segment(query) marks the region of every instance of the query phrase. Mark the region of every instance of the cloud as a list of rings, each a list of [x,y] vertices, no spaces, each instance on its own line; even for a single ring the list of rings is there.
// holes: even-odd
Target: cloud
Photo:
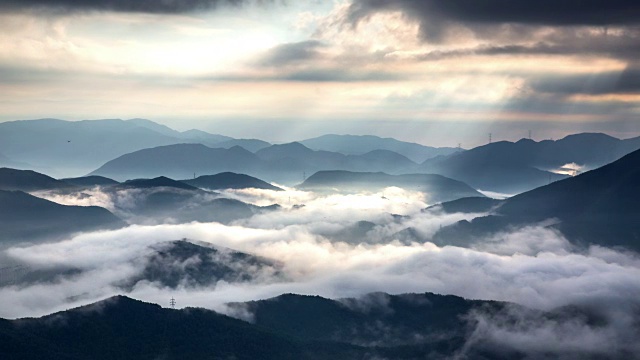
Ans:
[[[317,59],[322,57],[322,53],[319,51],[326,45],[317,40],[306,40],[306,41],[282,44],[275,47],[266,52],[266,53],[259,62],[261,65],[278,67]]]
[[[538,77],[528,81],[527,85],[531,87],[535,92],[559,95],[565,95],[584,94],[591,95],[614,94],[636,94],[640,93],[640,68],[628,67],[623,72],[608,72],[591,74],[573,75],[562,75]]]
[[[482,309],[477,309],[468,314],[467,319],[474,327],[461,350],[457,355],[460,359],[473,354],[473,350],[489,350],[504,354],[524,354],[527,359],[553,358],[560,359],[572,359],[578,356],[586,358],[628,358],[639,351],[640,347],[634,339],[639,334],[632,318],[637,316],[637,309],[627,308],[623,311],[613,311],[604,307],[596,309],[558,309],[553,315],[543,315],[537,312],[513,306],[499,313],[491,313]],[[563,314],[563,310],[576,313],[581,310],[581,315],[570,317]]]
[[[553,1],[524,1],[485,0],[481,1],[459,0],[448,1],[430,0],[425,1],[397,0],[393,1],[355,0],[351,6],[345,21],[358,27],[377,13],[401,12],[408,21],[419,23],[419,37],[426,43],[442,45],[425,51],[411,51],[413,58],[422,61],[431,61],[470,56],[556,56],[560,55],[609,56],[627,61],[635,59],[640,51],[639,44],[640,7],[632,1],[618,1],[608,2],[593,0],[577,4],[571,0]]]
[[[564,35],[559,38],[547,38],[539,39],[533,44],[483,44],[467,48],[459,48],[444,50],[433,50],[412,55],[413,59],[420,61],[438,61],[463,57],[476,56],[554,56],[573,55],[592,56],[601,55],[608,56],[612,55],[624,59],[633,60],[640,52],[640,47],[638,43],[640,36],[637,31],[628,31],[613,35],[601,33],[579,34],[574,32],[571,37],[568,31],[564,31]],[[561,34],[557,30],[556,35]]]
[[[176,298],[179,307],[195,306],[209,308],[247,320],[254,316],[244,308],[226,304],[274,297],[286,293],[317,295],[337,299],[350,308],[363,312],[384,310],[389,297],[379,292],[395,294],[429,292],[458,295],[466,298],[507,301],[554,313],[549,315],[515,306],[499,313],[479,309],[467,315],[470,332],[465,345],[456,356],[461,359],[472,357],[476,351],[500,349],[505,354],[515,353],[534,358],[580,354],[587,356],[616,353],[637,352],[635,342],[637,310],[640,306],[640,255],[593,245],[587,249],[574,247],[559,233],[540,224],[493,235],[468,248],[402,241],[397,234],[404,228],[411,227],[428,239],[439,227],[477,214],[444,214],[421,210],[427,205],[424,194],[391,187],[377,193],[326,195],[286,188],[280,192],[256,189],[228,190],[221,195],[261,206],[278,202],[284,206],[279,210],[260,214],[228,224],[204,223],[137,225],[118,230],[81,234],[62,242],[16,247],[4,251],[0,256],[11,263],[20,264],[34,272],[61,269],[79,270],[43,281],[1,286],[0,293],[6,304],[0,311],[1,318],[38,316],[121,294],[167,306],[169,298]],[[255,275],[246,281],[220,280],[210,284],[179,281],[176,287],[168,287],[157,281],[138,281],[130,287],[121,287],[132,279],[138,280],[151,256],[166,247],[166,242],[184,238],[199,240],[219,247],[232,249],[277,261],[277,275],[271,267],[262,269],[249,263],[234,269]],[[361,220],[371,221],[375,225],[364,237],[337,241],[330,236]],[[61,197],[57,200],[84,204],[93,201],[108,204],[114,200],[95,188],[91,197]],[[201,260],[193,257],[181,259],[169,257],[172,269],[197,267]],[[571,305],[586,316],[564,317],[562,307]],[[125,203],[136,203],[136,193],[129,192]],[[594,323],[589,316],[603,320]],[[224,254],[218,260],[229,260]],[[357,301],[343,298],[362,298]]]
[[[400,10],[424,20],[440,22],[449,21],[476,23],[505,24],[509,23],[560,26],[585,25],[627,25],[640,23],[640,7],[632,0],[617,0],[609,1],[595,0],[581,1],[579,5],[575,1],[567,0],[549,0],[518,2],[503,0],[430,0],[420,1],[404,0],[381,1],[377,0],[355,0],[351,7],[351,18],[358,19],[377,11]]]
[[[156,1],[114,0],[56,0],[52,1],[46,0],[30,0],[22,1],[0,0],[0,9],[13,10],[50,9],[64,11],[90,11],[94,10],[105,11],[168,14],[177,14],[189,12],[215,9],[220,6],[227,5],[237,6],[255,2],[250,0],[178,0]]]
[[[578,251],[554,230],[534,226],[496,235],[470,249],[452,246],[437,246],[431,243],[405,243],[395,238],[394,233],[405,227],[415,227],[427,237],[441,225],[462,218],[461,214],[446,216],[419,210],[425,206],[424,195],[392,188],[380,193],[320,196],[311,193],[291,191],[292,206],[227,225],[211,223],[166,224],[149,226],[136,225],[120,230],[82,234],[63,242],[11,248],[4,252],[12,261],[34,269],[76,268],[82,271],[53,281],[1,287],[0,294],[7,302],[0,312],[0,317],[38,316],[125,292],[132,297],[165,305],[169,297],[175,297],[180,307],[199,306],[225,311],[225,303],[269,298],[285,293],[313,294],[333,298],[356,297],[366,293],[383,291],[394,294],[425,291],[462,296],[467,298],[502,300],[547,310],[570,304],[601,306],[605,304],[633,305],[640,294],[640,260],[639,255],[598,247]],[[151,282],[140,282],[127,292],[117,285],[139,274],[145,264],[143,260],[157,244],[183,238],[193,239],[271,259],[282,264],[282,277],[264,276],[242,283],[219,281],[211,286],[192,286],[185,283],[172,290]],[[322,234],[341,229],[363,219],[377,224],[367,237],[379,239],[374,244],[366,240],[336,241]],[[287,192],[269,192],[262,190],[229,191],[241,200],[269,203],[275,199],[286,205]],[[390,216],[390,212],[406,216],[400,219]],[[293,208],[293,203],[305,203],[303,208]]]

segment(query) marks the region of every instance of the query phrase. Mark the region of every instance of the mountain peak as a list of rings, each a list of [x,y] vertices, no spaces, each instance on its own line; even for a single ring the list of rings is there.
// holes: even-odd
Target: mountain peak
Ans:
[[[0,189],[9,190],[34,191],[67,188],[74,187],[71,184],[61,181],[40,173],[30,170],[21,170],[3,167],[4,168],[0,168]]]
[[[590,143],[611,143],[620,141],[620,139],[614,137],[603,133],[581,133],[577,134],[572,134],[565,137],[557,141],[560,142],[568,142],[575,143],[573,142]]]
[[[276,148],[294,150],[296,150],[313,151],[301,143],[296,141],[297,142],[292,142],[288,143],[280,144],[273,145],[272,147]]]
[[[119,186],[130,188],[146,188],[165,187],[169,187],[182,189],[187,190],[197,190],[197,188],[182,182],[174,180],[164,176],[160,176],[152,179],[137,179],[126,181]]]

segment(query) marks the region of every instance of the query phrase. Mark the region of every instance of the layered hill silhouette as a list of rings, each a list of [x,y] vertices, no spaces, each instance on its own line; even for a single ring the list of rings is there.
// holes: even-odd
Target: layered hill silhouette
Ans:
[[[121,189],[134,188],[143,189],[156,188],[160,188],[164,187],[171,188],[186,190],[197,190],[198,188],[190,185],[183,182],[174,180],[164,176],[160,176],[152,179],[141,179],[129,180],[119,184],[114,187]]]
[[[640,196],[640,151],[635,151],[614,162],[597,169],[523,193],[503,201],[496,211],[496,215],[475,219],[471,222],[461,222],[445,229],[436,235],[440,242],[456,241],[465,242],[488,233],[503,231],[509,227],[540,222],[544,220],[556,220],[554,226],[558,229],[570,240],[578,244],[594,244],[606,246],[622,246],[640,252],[640,210],[635,202]]]
[[[146,149],[127,154],[108,162],[93,172],[92,175],[99,175],[121,180],[128,178],[149,178],[163,175],[180,179],[191,178],[193,174],[229,172],[241,173],[271,181],[295,184],[301,182],[304,173],[311,174],[317,171],[326,170],[383,171],[395,173],[414,168],[417,164],[398,154],[381,150],[373,153],[360,155],[347,155],[325,151],[314,151],[299,143],[290,143],[281,145],[274,145],[254,153],[238,146],[227,149],[211,148],[198,144],[179,144]]]
[[[321,150],[341,153],[347,155],[361,155],[376,150],[388,150],[400,154],[409,159],[417,163],[421,163],[428,159],[438,156],[447,155],[460,151],[460,149],[443,147],[444,148],[438,148],[407,142],[401,141],[391,138],[382,138],[377,136],[365,135],[343,135],[329,134],[318,137],[300,141],[300,143],[314,150]]]
[[[129,180],[121,183],[102,176],[91,176],[58,180],[33,171],[0,168],[0,190],[40,191],[45,190],[57,195],[69,195],[83,198],[94,196],[84,190],[100,185],[100,191],[112,199],[113,210],[121,217],[133,223],[146,223],[149,219],[152,223],[168,221],[180,223],[196,221],[229,223],[236,220],[248,218],[259,212],[278,210],[278,205],[259,207],[236,200],[221,197],[215,192],[202,190],[187,183],[162,176],[156,178]],[[28,217],[26,209],[23,214],[25,222],[12,224],[7,218],[7,234],[23,234],[20,238],[35,236],[35,232],[44,236],[46,229],[51,229],[53,238],[59,235],[55,229],[64,229],[66,222],[74,222],[73,216],[54,218],[41,217],[40,211],[55,213],[53,209],[57,204],[33,196],[29,198],[16,196],[14,200],[18,206],[29,199],[34,208],[32,217]],[[223,174],[215,180],[225,188],[243,188],[251,185],[266,188],[276,188],[260,180],[239,174]],[[77,221],[69,226],[70,231],[77,231],[76,224],[84,231],[92,227],[82,227],[83,221],[81,215]],[[4,203],[5,211],[10,211],[11,203]],[[42,220],[42,229],[36,231],[40,226],[39,221]],[[61,222],[55,226],[54,219]],[[212,182],[205,177],[204,181]],[[240,183],[234,184],[237,179]],[[6,201],[10,200],[7,194]],[[39,203],[42,208],[35,205]]]
[[[475,188],[511,194],[527,191],[567,177],[567,176],[549,172],[572,163],[587,169],[593,169],[609,163],[631,152],[640,148],[640,138],[622,140],[603,134],[584,133],[569,136],[557,141],[548,140],[537,142],[527,139],[523,139],[517,142],[500,141],[448,156],[429,159],[419,166],[422,171],[441,174],[467,183]]]
[[[54,119],[42,119],[38,120],[26,120],[0,123],[0,152],[16,163],[30,163],[33,169],[51,174],[64,175],[71,173],[85,174],[108,161],[125,154],[142,149],[165,145],[185,143],[200,143],[215,147],[229,147],[240,145],[257,150],[270,144],[259,140],[243,140],[196,130],[180,132],[148,120],[140,119],[125,120],[113,119],[77,121],[66,121]]]
[[[472,332],[478,325],[472,314],[479,313],[501,319],[506,330],[521,331],[548,323],[592,326],[590,314],[579,309],[559,309],[546,313],[504,303],[430,294],[391,295],[378,293],[355,299],[330,300],[315,296],[285,295],[263,301],[229,305],[250,314],[254,323],[250,323],[203,309],[193,308],[175,310],[121,296],[112,297],[96,303],[38,318],[11,320],[0,320],[0,351],[11,359],[199,359],[411,359],[460,357],[479,359],[522,359],[560,355],[576,358],[592,358],[578,348],[570,348],[557,353],[557,349],[532,350],[530,346],[508,343],[487,334]],[[632,356],[623,349],[608,349],[602,352],[617,359]],[[475,341],[466,341],[473,334]]]
[[[261,169],[263,162],[254,154],[238,146],[229,149],[211,148],[201,144],[177,144],[146,149],[123,155],[110,161],[91,173],[91,175],[99,175],[121,180],[136,178],[152,178],[162,176],[179,179],[191,178],[194,173],[217,173],[227,171],[249,173],[249,170],[255,171]]]
[[[271,168],[278,171],[293,172],[296,176],[302,171],[309,173],[324,170],[376,171],[384,171],[392,173],[404,172],[415,167],[416,163],[399,154],[385,150],[377,150],[360,155],[346,155],[337,152],[323,151],[314,151],[297,142],[275,145],[256,152],[257,156],[268,163]]]
[[[0,190],[18,190],[26,192],[44,190],[55,190],[73,188],[73,184],[64,181],[58,180],[43,174],[29,170],[20,170],[9,168],[0,168]]]
[[[211,311],[193,308],[182,310],[164,309],[157,305],[145,303],[122,296],[117,296],[94,304],[47,316],[38,319],[0,320],[0,346],[4,355],[13,359],[133,359],[229,359],[303,359],[326,358],[350,354],[350,346],[331,346],[327,344],[311,344],[296,340]]]
[[[126,226],[124,222],[104,208],[92,206],[88,207],[62,205],[30,195],[20,191],[8,191],[0,190],[0,244],[7,245],[25,241],[55,240],[79,232],[107,229],[114,229]]]
[[[474,196],[483,197],[484,195],[462,182],[450,179],[440,175],[428,174],[391,175],[384,173],[373,173],[338,171],[322,171],[314,174],[298,187],[302,189],[321,191],[325,190],[354,191],[365,190],[376,191],[388,187],[396,186],[406,189],[425,192],[429,197],[429,201],[438,202],[448,201],[461,198]]]
[[[268,206],[257,206],[233,199],[225,198],[218,193],[193,186],[164,176],[150,179],[142,178],[109,185],[104,185],[99,188],[101,194],[108,197],[115,213],[130,223],[139,224],[203,222],[218,222],[227,224],[237,220],[249,218],[255,214],[279,209],[279,205],[275,204]],[[89,197],[95,194],[84,192],[85,186],[71,191],[57,192],[78,197]],[[90,175],[89,180],[95,177]]]
[[[132,223],[186,223],[195,221],[202,222],[217,222],[227,224],[240,219],[245,219],[261,212],[277,210],[279,206],[275,205],[263,207],[248,204],[238,200],[220,197],[218,193],[203,190],[185,183],[164,177],[159,177],[152,179],[137,179],[111,186],[102,188],[103,193],[111,197],[118,214],[122,214],[125,219]],[[118,200],[123,197],[128,200],[123,203]]]
[[[217,174],[201,176],[195,179],[181,180],[183,183],[203,189],[215,190],[230,189],[243,189],[252,188],[278,191],[282,191],[282,189],[257,178],[242,174],[227,172]]]

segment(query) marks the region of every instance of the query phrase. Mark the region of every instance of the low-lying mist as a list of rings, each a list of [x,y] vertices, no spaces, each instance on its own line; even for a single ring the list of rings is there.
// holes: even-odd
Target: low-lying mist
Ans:
[[[167,306],[170,298],[175,298],[179,307],[203,307],[239,316],[224,304],[269,298],[286,293],[311,294],[331,298],[358,297],[371,292],[386,292],[391,294],[428,292],[457,295],[467,298],[507,301],[545,311],[569,305],[593,308],[610,320],[611,327],[594,329],[584,324],[563,325],[552,321],[523,320],[518,326],[483,313],[470,314],[477,326],[469,342],[509,340],[516,347],[542,348],[526,336],[535,336],[553,345],[562,340],[578,346],[589,345],[569,335],[557,337],[571,326],[589,336],[597,336],[609,345],[618,343],[625,331],[636,333],[634,322],[623,318],[636,319],[640,301],[640,258],[634,253],[601,247],[575,248],[555,230],[540,225],[519,228],[478,241],[470,248],[439,246],[427,241],[440,227],[484,214],[447,214],[425,209],[429,204],[425,194],[394,188],[375,193],[321,195],[287,188],[284,192],[254,189],[225,191],[218,195],[261,206],[279,203],[281,208],[224,224],[213,222],[138,224],[117,230],[81,234],[61,242],[12,247],[2,254],[32,272],[58,271],[57,275],[40,281],[6,282],[0,291],[5,303],[0,312],[0,317],[13,318],[42,315],[124,293],[135,298]],[[127,280],[140,275],[159,245],[179,239],[188,239],[257,256],[278,263],[277,276],[272,268],[250,266],[245,270],[250,276],[244,281],[220,280],[206,286],[184,282],[170,288],[158,281],[141,280],[129,287],[122,286]],[[124,202],[135,202],[135,192],[119,194],[117,200],[97,188],[86,192],[87,196],[50,194],[44,197],[66,204],[100,205],[112,210],[122,208]],[[195,259],[187,259],[173,266],[186,266]],[[417,238],[405,237],[408,227]]]

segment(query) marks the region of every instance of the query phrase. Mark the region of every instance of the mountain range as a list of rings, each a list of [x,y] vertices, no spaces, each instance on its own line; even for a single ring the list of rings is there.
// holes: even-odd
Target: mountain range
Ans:
[[[427,160],[420,165],[421,171],[440,174],[464,182],[477,189],[493,191],[509,194],[515,194],[536,188],[567,177],[566,174],[553,173],[568,165],[576,168],[575,173],[596,168],[614,161],[627,154],[640,148],[640,138],[622,140],[603,134],[584,133],[569,136],[556,141],[546,140],[538,142],[524,138],[516,142],[502,141],[480,146],[470,150]]]
[[[301,141],[299,142],[312,150],[321,150],[341,153],[347,155],[362,155],[377,150],[388,150],[400,154],[414,162],[421,163],[428,159],[440,156],[452,154],[462,150],[457,148],[437,148],[414,143],[400,141],[392,138],[382,138],[377,136],[367,135],[343,135],[330,134]]]
[[[121,181],[128,179],[166,176],[177,179],[190,179],[195,175],[208,175],[223,172],[243,173],[269,181],[294,185],[304,180],[305,176],[324,170],[341,170],[363,172],[384,172],[392,174],[433,173],[464,182],[477,189],[507,194],[516,194],[604,165],[640,148],[640,138],[621,140],[604,134],[588,133],[571,135],[559,140],[536,141],[525,139],[516,142],[500,141],[467,150],[455,148],[437,148],[375,136],[338,135],[332,134],[286,144],[272,145],[259,139],[235,139],[198,130],[177,131],[145,119],[120,120],[114,119],[71,122],[53,119],[0,122],[0,164],[20,168],[28,168],[54,175],[83,174],[103,175]],[[157,166],[159,162],[166,167],[165,172]],[[162,156],[168,156],[168,161],[163,162]],[[210,149],[229,149],[215,152]]]
[[[640,252],[640,211],[635,200],[640,197],[640,150],[637,150],[612,163],[565,180],[558,181],[507,199],[498,204],[493,215],[477,218],[470,222],[464,221],[445,228],[436,235],[436,240],[440,243],[448,243],[465,244],[487,234],[505,230],[511,227],[539,223],[546,220],[552,221],[552,225],[574,243],[585,245],[595,244],[603,246],[620,246]],[[444,204],[445,209],[451,206]]]
[[[74,185],[31,170],[21,170],[9,168],[0,168],[0,190],[18,190],[27,192],[34,191],[43,190],[66,189],[74,187]]]
[[[559,350],[509,343],[503,339],[475,331],[480,325],[472,314],[483,314],[486,318],[500,318],[506,331],[540,331],[536,327],[548,323],[581,325],[585,328],[603,326],[595,320],[597,315],[576,307],[559,308],[549,312],[537,311],[506,303],[466,299],[427,293],[396,295],[377,293],[358,298],[331,300],[315,296],[285,295],[262,301],[229,305],[250,314],[253,324],[200,308],[169,309],[121,296],[112,297],[96,303],[38,318],[0,320],[0,349],[5,356],[14,359],[164,359],[419,359],[429,358],[440,359],[453,357],[475,359],[528,359],[562,355],[569,358],[597,359],[577,348]],[[634,356],[625,349],[608,349],[607,353],[618,358]]]
[[[211,174],[223,172],[239,172],[270,181],[294,184],[301,182],[305,173],[310,175],[317,171],[326,170],[377,171],[387,170],[396,173],[401,173],[409,170],[418,165],[401,155],[384,150],[380,150],[362,155],[347,155],[325,151],[314,151],[299,143],[281,144],[259,150],[255,154],[238,146],[228,149],[212,148],[199,144],[179,144],[146,149],[124,155],[108,162],[90,174],[119,179],[142,177],[147,178],[165,175],[174,178],[188,178],[195,174]]]
[[[114,229],[126,226],[124,222],[104,208],[93,206],[88,207],[74,206],[66,206],[33,196],[21,191],[10,191],[0,190],[0,247],[26,241],[40,241],[45,240],[50,241],[82,231],[94,231],[104,229]]]
[[[257,178],[246,175],[229,172],[224,172],[213,175],[206,175],[195,178],[196,179],[181,180],[183,183],[203,189],[213,190],[232,189],[241,189],[252,188],[278,191],[282,191],[282,189]]]
[[[457,151],[431,158],[419,164],[399,153],[382,148],[356,155],[348,155],[338,152],[323,150],[313,150],[298,142],[274,145],[261,149],[254,154],[239,147],[226,151],[191,145],[175,145],[143,150],[122,156],[107,163],[91,173],[121,179],[135,177],[151,177],[165,175],[176,178],[186,178],[193,174],[209,174],[217,172],[241,172],[270,181],[294,185],[303,180],[305,176],[319,171],[338,170],[357,172],[383,172],[396,175],[417,173],[441,175],[464,182],[477,189],[506,194],[521,193],[605,164],[639,148],[640,142],[636,139],[621,140],[602,134],[578,134],[555,141],[548,140],[539,142],[526,139],[515,142],[497,142],[464,151]],[[164,158],[171,159],[166,164]]]
[[[59,180],[30,170],[19,170],[0,167],[0,241],[4,243],[17,243],[25,241],[55,240],[78,232],[119,228],[127,225],[121,218],[130,223],[163,223],[168,221],[174,223],[183,223],[195,221],[208,222],[214,221],[225,223],[247,218],[261,212],[277,210],[277,205],[262,207],[247,204],[241,201],[220,197],[217,193],[200,189],[187,183],[164,177],[131,180],[121,183],[104,177],[94,176]],[[106,209],[95,206],[72,206],[62,205],[39,197],[49,194],[69,196],[84,199],[94,196],[93,192],[86,190],[100,185],[99,193],[110,198],[111,209],[116,215]],[[217,182],[221,189],[230,186],[241,189],[245,186],[272,186],[258,179],[239,174],[221,174],[215,178],[226,180]],[[233,185],[228,180],[240,179],[246,183]],[[26,193],[33,192],[36,196]]]
[[[54,119],[41,119],[6,122],[0,123],[0,153],[14,162],[29,163],[32,169],[56,175],[77,174],[85,174],[100,165],[119,156],[142,149],[172,144],[187,143],[199,143],[219,147],[231,147],[237,145],[235,141],[244,146],[256,150],[270,144],[257,140],[238,140],[225,136],[207,133],[203,131],[195,130],[180,132],[150,121],[142,119],[123,120],[115,119],[76,121],[66,121]]]

